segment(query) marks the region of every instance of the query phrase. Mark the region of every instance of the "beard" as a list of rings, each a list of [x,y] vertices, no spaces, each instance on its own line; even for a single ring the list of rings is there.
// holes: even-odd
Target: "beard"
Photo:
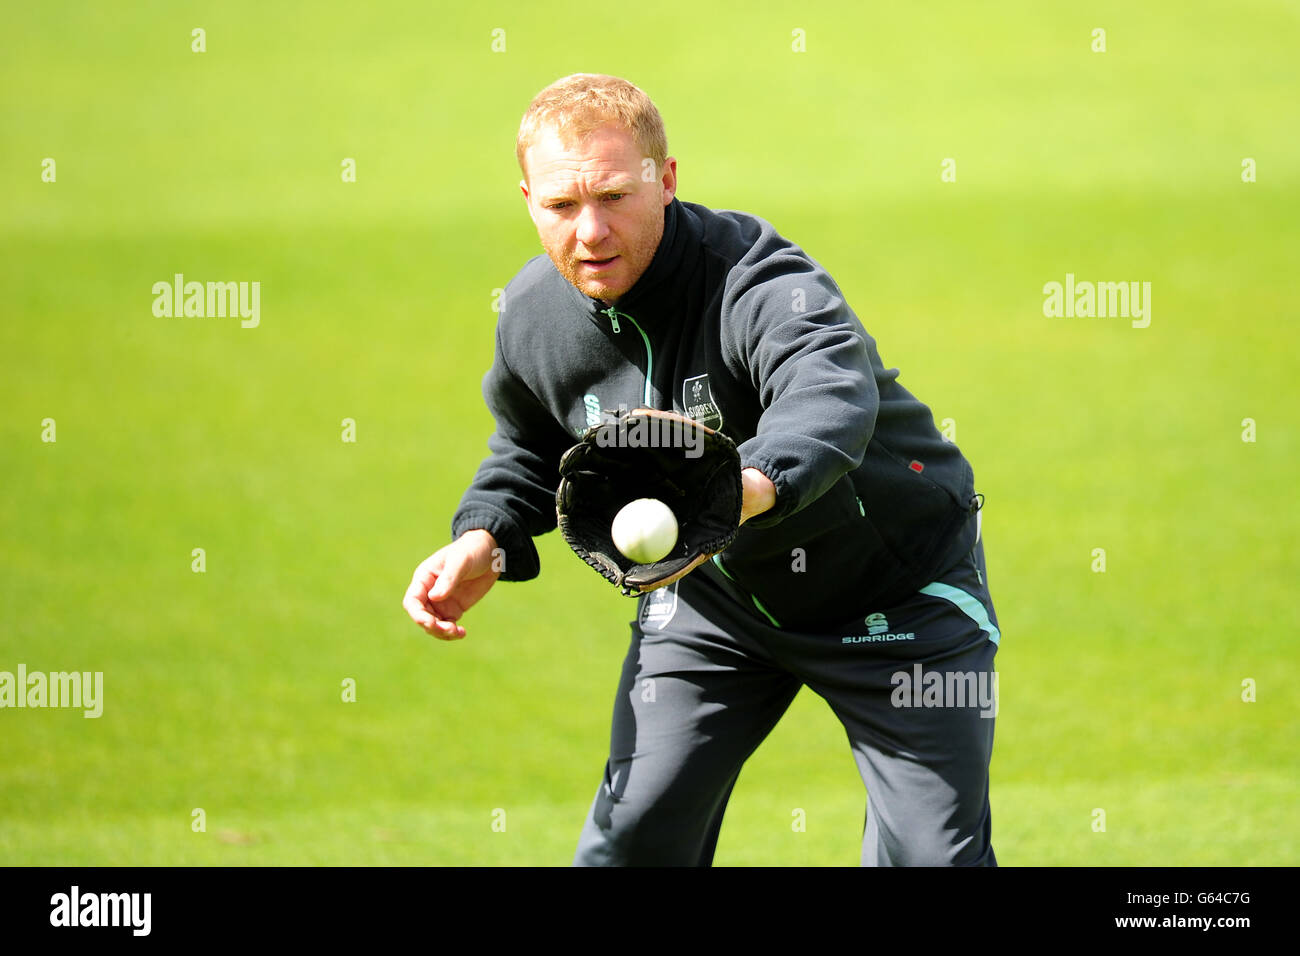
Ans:
[[[569,250],[543,242],[543,247],[559,272],[570,284],[589,297],[611,304],[629,291],[645,271],[653,259],[663,234],[663,223],[661,218],[656,230],[644,232],[630,240],[625,238],[601,250]],[[608,257],[618,256],[608,274],[595,274],[583,265],[583,259]]]

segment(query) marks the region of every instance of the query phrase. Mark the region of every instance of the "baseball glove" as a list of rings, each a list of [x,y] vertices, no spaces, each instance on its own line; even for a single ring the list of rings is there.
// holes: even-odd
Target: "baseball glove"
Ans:
[[[558,526],[565,541],[585,561],[629,596],[653,590],[695,563],[725,549],[738,533],[743,494],[739,453],[730,438],[679,414],[641,407],[612,421],[591,427],[561,458],[557,505]],[[638,498],[658,498],[670,507],[679,527],[677,544],[665,558],[649,564],[638,564],[619,552],[610,533],[614,517],[623,506]]]

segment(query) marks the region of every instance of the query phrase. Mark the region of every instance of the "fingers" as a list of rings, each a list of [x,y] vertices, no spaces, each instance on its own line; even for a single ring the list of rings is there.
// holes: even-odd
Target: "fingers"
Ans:
[[[447,640],[459,639],[465,636],[465,629],[452,622],[440,618],[433,613],[424,589],[417,582],[413,582],[412,586],[403,598],[402,605],[412,620],[432,636]]]
[[[449,641],[463,639],[467,633],[465,628],[449,621],[436,620],[432,627],[425,628],[426,632],[439,639]]]
[[[455,541],[431,555],[416,568],[402,603],[409,616],[430,635],[445,640],[456,640],[465,637],[466,629],[455,622],[494,584],[499,574],[488,569],[496,548],[495,538],[485,530],[472,530],[464,533]]]
[[[438,582],[444,579],[445,574],[437,574],[432,570],[431,561],[427,561],[418,566],[401,604],[412,619],[430,635],[443,640],[457,640],[465,637],[466,629],[452,621],[438,615],[429,594],[431,587],[436,587]]]
[[[429,599],[434,602],[442,601],[448,598],[466,576],[474,556],[464,549],[454,548],[446,554],[444,563],[428,593]]]

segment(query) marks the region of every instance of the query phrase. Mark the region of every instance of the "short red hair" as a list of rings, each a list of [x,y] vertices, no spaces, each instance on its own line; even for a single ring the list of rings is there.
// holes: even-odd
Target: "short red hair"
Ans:
[[[522,118],[517,138],[516,155],[521,170],[526,178],[525,152],[543,129],[554,129],[566,143],[579,143],[597,129],[606,126],[615,126],[631,133],[643,153],[654,161],[656,170],[663,168],[667,158],[667,139],[662,117],[648,95],[628,81],[610,75],[578,73],[558,79],[536,95]]]

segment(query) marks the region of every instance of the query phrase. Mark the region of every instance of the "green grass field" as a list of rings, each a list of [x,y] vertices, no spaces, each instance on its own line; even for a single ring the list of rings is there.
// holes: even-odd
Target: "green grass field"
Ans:
[[[904,383],[954,426],[983,493],[990,578],[1003,633],[992,791],[995,848],[1002,865],[1298,864],[1298,643],[1300,391],[1296,378],[1300,196],[1300,7],[1295,2],[1099,4],[1084,12],[1040,5],[666,4],[622,7],[612,21],[581,4],[431,5],[412,3],[35,4],[11,8],[0,47],[0,671],[103,671],[103,717],[66,709],[0,709],[0,864],[567,864],[600,775],[632,607],[551,535],[541,538],[542,578],[498,587],[466,619],[469,639],[450,645],[428,639],[399,607],[414,565],[446,541],[451,513],[485,450],[491,423],[478,389],[492,349],[493,295],[540,246],[518,193],[512,143],[519,118],[535,91],[571,71],[615,72],[646,88],[664,114],[684,200],[760,214],[829,268]],[[821,700],[805,691],[741,776],[722,831],[717,864],[854,865],[866,799],[842,730]],[[261,321],[153,316],[153,282],[186,278],[261,282]],[[1151,322],[1043,316],[1043,285],[1065,278],[1152,283]],[[193,28],[206,30],[206,53],[191,52]],[[1257,161],[1257,182],[1242,182],[1242,159]],[[343,159],[356,159],[357,182],[342,182]]]

